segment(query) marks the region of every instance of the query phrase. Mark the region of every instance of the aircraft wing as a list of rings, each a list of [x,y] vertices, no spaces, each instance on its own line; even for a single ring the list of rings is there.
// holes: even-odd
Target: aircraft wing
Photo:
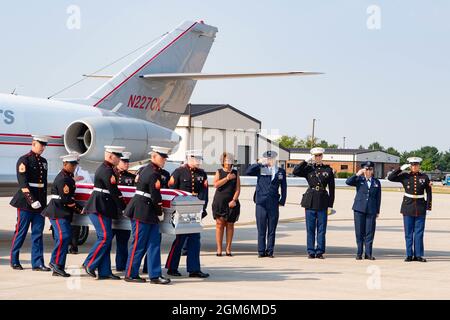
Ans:
[[[268,77],[295,76],[318,75],[324,73],[318,72],[292,71],[288,72],[274,72],[252,73],[169,73],[147,74],[141,75],[140,77],[145,79],[162,80],[205,80],[226,79],[245,78]]]

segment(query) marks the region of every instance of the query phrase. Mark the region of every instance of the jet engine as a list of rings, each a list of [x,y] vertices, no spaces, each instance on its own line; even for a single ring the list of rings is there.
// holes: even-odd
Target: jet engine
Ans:
[[[84,160],[100,162],[104,160],[104,146],[108,145],[125,146],[127,151],[132,152],[131,161],[136,161],[148,158],[148,153],[153,145],[174,148],[182,138],[172,130],[147,121],[133,118],[106,116],[104,117],[91,117],[85,118],[72,122],[65,131],[64,140],[65,147],[68,152],[78,152]]]

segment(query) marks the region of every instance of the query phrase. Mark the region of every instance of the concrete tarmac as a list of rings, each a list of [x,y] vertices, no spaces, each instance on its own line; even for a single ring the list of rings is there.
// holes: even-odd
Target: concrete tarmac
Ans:
[[[306,234],[304,220],[304,210],[297,204],[305,188],[295,187],[288,188],[288,204],[281,208],[274,259],[256,257],[256,230],[254,220],[253,187],[243,187],[241,198],[241,217],[236,226],[232,257],[216,257],[215,229],[210,208],[208,217],[204,221],[206,227],[202,234],[201,262],[203,271],[212,274],[209,279],[198,279],[188,278],[185,268],[185,256],[181,260],[180,270],[184,277],[174,278],[171,285],[133,284],[124,281],[98,280],[88,277],[80,267],[95,239],[95,233],[91,232],[87,243],[80,247],[79,255],[68,255],[67,263],[71,278],[52,277],[50,273],[32,272],[30,262],[30,234],[25,242],[21,255],[21,262],[26,270],[16,272],[9,267],[10,246],[16,219],[16,210],[9,206],[10,197],[0,197],[0,299],[208,299],[220,301],[230,299],[450,299],[450,194],[436,194],[433,198],[433,212],[427,217],[425,237],[425,253],[428,263],[404,263],[405,250],[402,217],[399,213],[402,192],[383,191],[382,208],[378,221],[373,253],[377,261],[355,261],[356,245],[354,231],[352,205],[355,191],[346,189],[337,189],[335,207],[337,214],[329,217],[326,260],[307,260],[306,255]],[[45,230],[45,260],[48,265],[53,244],[47,220]],[[162,252],[163,264],[174,236],[163,235]],[[114,267],[114,248],[112,258]],[[211,199],[215,190],[211,190]]]

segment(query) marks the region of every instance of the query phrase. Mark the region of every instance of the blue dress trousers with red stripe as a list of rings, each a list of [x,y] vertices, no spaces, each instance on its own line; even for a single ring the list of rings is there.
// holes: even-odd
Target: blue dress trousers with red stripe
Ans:
[[[32,242],[31,257],[31,263],[33,268],[44,265],[43,251],[43,233],[45,220],[41,213],[46,204],[47,192],[47,173],[48,169],[46,159],[31,151],[18,159],[16,166],[16,170],[19,189],[10,202],[13,207],[17,208],[17,221],[11,247],[10,258],[11,265],[20,264],[19,255],[20,250],[26,238],[30,224],[32,233],[31,238]],[[38,209],[33,209],[31,205],[38,200],[42,207]]]

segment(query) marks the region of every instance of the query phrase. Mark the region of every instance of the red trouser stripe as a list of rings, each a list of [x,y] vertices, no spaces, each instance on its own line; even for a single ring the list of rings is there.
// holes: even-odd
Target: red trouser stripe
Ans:
[[[56,259],[55,261],[57,265],[59,265],[59,261],[61,248],[63,243],[62,235],[62,231],[60,226],[59,221],[58,219],[54,219],[56,220],[56,224],[58,228],[59,239],[59,243],[57,252]]]
[[[10,263],[12,263],[12,251],[14,247],[15,242],[18,234],[20,223],[20,210],[18,207],[17,212],[17,219],[16,228],[12,243],[10,254]]]
[[[99,213],[98,216],[101,226],[103,233],[103,239],[102,241],[95,251],[88,265],[87,266],[88,268],[92,264],[95,259],[95,258],[99,251],[105,243],[107,238],[106,228],[105,228],[102,217]]]
[[[135,252],[137,247],[139,231],[139,220],[135,220],[136,222],[136,228],[134,240],[134,244],[132,252],[128,269],[127,276],[130,277],[132,267],[134,259]]]
[[[177,235],[174,243],[175,244],[173,244],[170,252],[169,257],[167,261],[167,265],[166,267],[170,269],[170,267],[173,256],[175,249],[178,245],[179,241],[179,237]]]

